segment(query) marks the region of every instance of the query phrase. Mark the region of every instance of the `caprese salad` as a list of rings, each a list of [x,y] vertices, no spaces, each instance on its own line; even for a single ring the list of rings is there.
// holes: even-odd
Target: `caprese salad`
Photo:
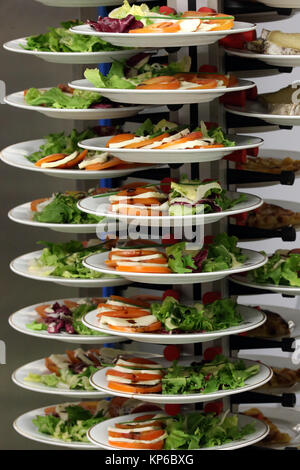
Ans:
[[[228,412],[218,414],[195,411],[187,414],[179,414],[175,416],[168,416],[162,413],[155,413],[136,416],[134,419],[123,420],[108,427],[108,443],[115,448],[132,449],[163,450],[198,449],[218,446],[244,438],[255,431],[255,424],[248,424],[244,426],[239,426],[239,417],[235,414],[228,415]]]
[[[247,198],[242,194],[235,199],[229,197],[218,181],[214,180],[189,180],[185,174],[177,181],[170,178],[165,179],[158,185],[150,184],[133,187],[130,187],[122,191],[104,194],[104,196],[109,194],[109,200],[110,204],[108,212],[131,216],[178,216],[202,214],[220,212],[230,209]]]
[[[222,13],[218,14],[215,10],[205,7],[200,8],[198,11],[187,11],[183,13],[177,13],[175,9],[167,6],[155,6],[150,9],[146,4],[138,5],[131,5],[125,0],[122,6],[111,11],[107,17],[99,17],[97,21],[88,20],[87,22],[96,32],[141,33],[157,34],[168,33],[185,33],[202,31],[205,32],[210,31],[229,30],[233,28],[234,24],[234,17],[230,15],[226,15]]]
[[[45,141],[36,152],[35,152],[24,157],[37,167],[44,169],[56,169],[90,171],[101,171],[112,168],[116,170],[121,169],[140,167],[145,165],[137,163],[128,163],[121,160],[106,152],[83,151],[78,147],[78,143],[83,140],[95,137],[101,135],[108,135],[106,132],[117,132],[117,128],[110,126],[101,126],[101,128],[89,129],[80,132],[75,129],[67,136],[64,132],[48,134],[44,139]]]
[[[120,356],[112,368],[108,368],[105,374],[107,381],[107,388],[111,390],[132,394],[158,394],[167,395],[200,394],[213,393],[219,390],[233,390],[244,386],[247,379],[259,373],[260,367],[258,363],[247,367],[243,360],[233,361],[222,355],[217,355],[213,360],[209,361],[194,362],[188,366],[180,365],[175,360],[170,367],[164,367],[160,363],[148,359],[125,356]]]
[[[206,148],[208,149],[213,148],[231,147],[235,145],[235,142],[227,138],[224,134],[222,130],[217,124],[201,122],[199,127],[192,129],[186,125],[181,126],[175,123],[169,122],[164,119],[155,124],[148,118],[134,133],[125,133],[112,136],[106,143],[106,147],[111,150],[116,149],[140,149],[145,150],[149,149],[170,150],[174,151],[178,150]]]
[[[152,243],[132,246],[132,244],[125,242],[125,244],[120,243],[115,247],[112,248],[105,263],[108,267],[112,268],[117,272],[148,273],[159,273],[163,274],[176,273],[191,273],[210,272],[229,269],[233,267],[240,267],[246,258],[242,251],[237,245],[238,239],[235,237],[230,237],[226,233],[222,233],[211,239],[207,239],[201,248],[197,245],[183,241],[166,246]]]
[[[161,301],[149,301],[137,298],[133,299],[112,295],[104,302],[98,303],[97,311],[98,325],[109,330],[131,333],[152,333],[166,335],[172,334],[173,335],[185,333],[204,333],[237,326],[244,321],[237,309],[237,304],[232,298],[220,299],[218,295],[212,296],[209,300],[207,296],[203,296],[203,301],[189,303],[180,302],[180,294],[178,291],[166,290]]]
[[[171,62],[168,64],[162,64],[158,62],[150,62],[152,55],[149,53],[141,53],[126,60],[115,62],[114,61],[107,75],[102,74],[98,68],[92,69],[86,69],[84,73],[85,78],[97,88],[127,89],[146,90],[192,90],[203,89],[224,88],[231,87],[237,84],[238,80],[234,75],[230,74],[226,75],[216,72],[207,71],[207,66],[200,67],[199,72],[191,72],[191,59],[188,55],[178,62]]]

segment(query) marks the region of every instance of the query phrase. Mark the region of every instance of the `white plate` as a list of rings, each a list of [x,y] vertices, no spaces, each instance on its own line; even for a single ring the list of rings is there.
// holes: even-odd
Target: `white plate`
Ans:
[[[281,351],[280,349],[270,349],[266,350],[243,350],[239,352],[238,357],[250,360],[260,361],[267,365],[271,367],[278,368],[286,368],[296,370],[299,368],[299,364],[295,364],[292,362],[291,353]],[[255,391],[268,394],[272,394],[295,393],[297,396],[298,394],[296,406],[300,404],[300,381],[291,387],[287,387],[273,388],[267,387],[262,389],[258,389]]]
[[[95,287],[117,286],[124,285],[128,284],[128,280],[123,279],[122,277],[114,278],[83,279],[77,278],[79,279],[71,278],[72,279],[55,276],[47,276],[40,274],[35,273],[31,273],[28,268],[31,262],[40,257],[42,250],[38,250],[40,251],[36,251],[22,255],[14,259],[10,264],[10,269],[15,273],[22,276],[30,279],[56,283],[65,286],[70,286],[79,288],[82,287],[90,288]]]
[[[113,5],[119,6],[122,4],[121,0],[35,0],[47,6],[62,7],[88,7],[109,6],[115,6]],[[135,3],[138,3],[144,1],[142,0],[135,0],[134,4]],[[147,0],[147,2],[150,1],[154,1],[152,0]]]
[[[235,49],[229,48],[225,49],[228,54],[234,56],[240,57],[246,59],[257,59],[262,61],[267,64],[280,67],[296,67],[300,65],[300,54],[292,55],[285,55],[275,54],[277,55],[270,54],[256,53],[251,51],[240,49]]]
[[[238,326],[232,327],[227,329],[204,333],[193,333],[171,334],[142,333],[127,333],[116,331],[113,332],[120,337],[131,339],[131,340],[145,343],[164,344],[187,344],[200,343],[208,341],[212,341],[223,337],[248,331],[258,327],[264,323],[266,319],[264,314],[256,309],[239,305],[238,310],[243,318],[243,322]],[[82,321],[86,326],[96,331],[104,333],[111,334],[112,330],[111,329],[98,326],[97,308],[87,314],[83,317]]]
[[[34,152],[39,151],[41,145],[45,143],[45,139],[39,139],[19,143],[7,147],[1,151],[0,157],[3,162],[11,166],[25,170],[28,170],[42,173],[51,176],[68,179],[89,180],[123,177],[127,176],[134,172],[147,170],[160,167],[160,165],[156,165],[125,169],[110,169],[99,171],[91,171],[75,169],[53,169],[49,168],[45,169],[36,166],[26,158],[26,155],[30,155]]]
[[[231,276],[230,275],[230,280],[240,285],[242,285],[256,289],[285,294],[294,296],[296,295],[300,295],[300,287],[295,287],[284,285],[264,284],[260,284],[256,283],[248,278],[248,276],[244,276],[236,274]]]
[[[68,224],[48,223],[44,223],[32,220],[32,212],[30,208],[30,202],[23,204],[18,206],[9,211],[8,216],[14,222],[35,227],[40,228],[44,227],[52,230],[57,232],[70,233],[96,233],[96,231],[100,229],[101,223],[91,224]]]
[[[293,408],[283,407],[279,404],[274,406],[275,405],[265,405],[261,404],[255,405],[248,404],[239,405],[239,412],[245,411],[254,407],[258,409],[275,424],[282,433],[288,433],[291,437],[290,443],[286,444],[262,444],[262,446],[268,448],[276,450],[283,450],[287,447],[295,447],[299,449],[300,442],[299,435],[293,428],[300,424],[300,408]]]
[[[296,116],[284,115],[275,115],[268,113],[267,109],[259,102],[254,102],[247,101],[245,107],[234,106],[226,105],[225,107],[226,111],[236,115],[261,119],[266,122],[270,124],[288,126],[300,126],[300,115]]]
[[[134,221],[140,225],[149,226],[175,226],[179,225],[183,226],[187,226],[191,224],[195,224],[199,225],[217,222],[227,216],[228,217],[247,211],[253,210],[259,207],[263,204],[263,200],[257,196],[247,194],[247,200],[237,204],[233,208],[224,211],[205,214],[178,216],[171,216],[167,215],[157,216],[130,216],[121,214],[117,214],[109,210],[110,205],[109,200],[109,196],[100,198],[88,197],[78,201],[77,206],[80,210],[89,214],[102,216],[103,214],[112,219],[117,219],[128,224]],[[240,193],[232,192],[227,191],[227,195],[232,199],[236,199]]]
[[[122,103],[155,105],[182,104],[207,103],[229,92],[236,92],[250,89],[254,87],[255,83],[248,80],[239,80],[237,85],[230,87],[196,90],[152,90],[130,89],[97,88],[85,79],[71,81],[68,85],[75,89],[97,92],[114,102]]]
[[[25,438],[45,444],[58,446],[63,447],[69,447],[75,449],[95,449],[94,445],[90,443],[76,442],[66,442],[55,438],[46,434],[40,433],[37,428],[31,421],[38,416],[45,416],[44,408],[40,408],[28,412],[20,416],[14,421],[13,426],[16,432],[17,432]]]
[[[249,23],[235,21],[233,29],[224,31],[193,32],[189,33],[171,33],[159,34],[137,33],[133,34],[125,33],[106,33],[98,32],[88,25],[81,25],[73,27],[69,30],[74,33],[86,35],[92,35],[97,36],[115,45],[126,47],[149,47],[149,42],[152,47],[157,47],[161,48],[166,47],[177,47],[207,45],[214,43],[228,35],[233,34],[256,30],[256,25]]]
[[[32,111],[37,111],[49,117],[66,119],[81,120],[113,119],[130,117],[136,115],[139,111],[143,110],[146,106],[140,106],[124,107],[104,109],[63,109],[49,108],[41,106],[31,106],[26,103],[24,97],[24,91],[20,91],[9,95],[4,98],[4,103],[8,104],[15,107]],[[44,88],[41,90],[47,90],[51,88]]]
[[[138,273],[120,272],[119,274],[130,281],[143,283],[172,284],[176,285],[181,284],[191,284],[209,282],[224,278],[228,276],[232,273],[242,272],[252,270],[264,265],[267,261],[267,257],[260,253],[252,250],[243,249],[242,252],[248,256],[246,262],[239,267],[226,270],[206,273],[190,273],[178,274],[174,273],[168,274],[142,273]],[[84,259],[83,265],[91,269],[108,274],[115,274],[115,271],[105,265],[105,261],[107,258],[107,253],[102,253],[98,254],[92,255]]]
[[[268,382],[271,378],[273,374],[271,368],[260,363],[260,371],[254,376],[248,379],[243,387],[230,390],[222,390],[211,393],[197,393],[168,395],[164,395],[160,393],[148,393],[144,394],[132,393],[128,393],[111,390],[108,386],[108,382],[106,376],[106,372],[111,368],[109,367],[99,370],[90,377],[90,384],[98,390],[109,395],[126,397],[128,398],[143,399],[143,401],[147,402],[163,404],[171,403],[182,404],[188,404],[204,402],[221,399],[228,396],[252,390],[261,386]],[[245,360],[245,363],[247,367],[254,365],[255,361]],[[192,363],[194,358],[192,358],[188,364]]]
[[[141,51],[142,50],[131,50],[109,51],[87,52],[52,52],[32,50],[27,50],[23,48],[27,46],[27,38],[21,38],[6,42],[3,46],[5,49],[11,52],[33,55],[48,62],[64,64],[89,64],[110,63],[115,60],[118,61],[129,58]]]
[[[218,446],[198,449],[201,450],[232,450],[252,445],[261,440],[268,434],[269,430],[268,426],[263,422],[247,416],[239,415],[239,425],[242,427],[249,424],[255,424],[255,430],[253,433],[246,436],[242,439]],[[98,447],[110,450],[125,450],[121,448],[111,446],[108,442],[108,428],[115,425],[117,423],[133,420],[135,417],[144,415],[146,413],[135,413],[137,414],[128,415],[121,417],[111,419],[94,426],[88,431],[87,436],[90,441]]]
[[[268,6],[273,7],[289,9],[290,8],[299,9],[300,7],[300,1],[298,0],[285,0],[283,4],[282,0],[258,0],[262,3]]]
[[[64,396],[72,398],[72,397],[77,398],[79,397],[83,399],[93,398],[97,399],[109,396],[105,393],[96,391],[72,390],[60,388],[50,387],[43,384],[29,381],[25,380],[29,374],[40,374],[38,375],[50,374],[49,370],[45,367],[45,359],[41,359],[29,363],[19,368],[13,372],[12,376],[12,380],[15,384],[24,389],[37,392]]]
[[[90,335],[69,334],[65,332],[57,333],[48,333],[48,331],[38,331],[29,329],[25,326],[41,317],[35,312],[35,307],[40,305],[51,304],[51,305],[57,302],[61,303],[64,299],[55,299],[57,300],[52,300],[25,307],[12,314],[9,318],[9,323],[12,328],[21,333],[36,337],[37,338],[52,339],[71,344],[99,344],[114,343],[124,341],[121,337],[109,333],[109,335],[100,335],[98,336],[94,335],[88,336]],[[83,300],[79,298],[69,299],[76,302]]]
[[[264,148],[260,148],[258,156],[262,158],[274,158],[282,160],[289,157],[295,160],[300,160],[300,153],[299,151],[279,149],[268,149]],[[237,187],[243,188],[256,187],[264,187],[276,185],[279,183],[275,181],[275,182],[250,183],[237,184]],[[300,171],[295,172],[295,178],[298,179],[300,178]]]
[[[263,144],[263,140],[259,138],[250,136],[230,135],[229,138],[237,143],[234,147],[230,147],[206,149],[193,149],[175,150],[169,149],[164,150],[152,149],[111,149],[112,154],[126,161],[130,162],[149,163],[149,161],[155,163],[180,163],[205,162],[219,160],[225,156],[235,151],[258,147]],[[106,144],[111,137],[99,137],[97,138],[87,139],[80,142],[79,147],[91,150],[107,151]]]

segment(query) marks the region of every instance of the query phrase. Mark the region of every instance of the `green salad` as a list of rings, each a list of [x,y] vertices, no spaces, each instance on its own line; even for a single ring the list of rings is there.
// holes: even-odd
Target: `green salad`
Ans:
[[[269,257],[268,262],[263,266],[250,272],[249,276],[256,282],[260,284],[270,284],[300,287],[300,254],[299,250],[293,250],[289,251],[285,250],[277,250],[273,255]]]
[[[176,360],[172,366],[167,369],[167,373],[162,377],[162,394],[175,395],[179,394],[210,393],[216,392],[219,390],[232,390],[244,386],[246,380],[259,372],[259,367],[258,363],[247,368],[243,360],[231,361],[223,355],[217,355],[212,361],[199,363],[195,363],[190,366],[179,366]]]
[[[59,28],[49,28],[48,33],[28,37],[26,46],[21,46],[26,50],[53,52],[78,52],[88,52],[109,51],[122,50],[123,48],[110,44],[95,36],[87,36],[74,34],[68,30],[72,27],[83,23],[78,20],[74,20],[72,21],[62,22]]]
[[[191,58],[187,57],[177,62],[171,62],[165,66],[158,63],[148,64],[152,54],[139,54],[132,58],[113,62],[107,75],[103,75],[98,68],[92,69],[86,69],[84,73],[85,78],[97,88],[135,89],[140,84],[146,80],[156,77],[161,76],[173,75],[177,73],[189,72],[191,65]]]
[[[249,434],[255,432],[255,426],[251,424],[241,427],[239,426],[238,415],[229,415],[223,414],[218,416],[213,413],[206,413],[193,412],[191,413],[178,415],[167,420],[166,423],[166,430],[167,436],[164,445],[164,450],[199,449],[205,447],[211,447],[223,445],[236,440],[242,439]]]
[[[237,245],[238,240],[237,237],[229,236],[225,233],[221,233],[214,237],[214,239],[212,243],[203,246],[200,250],[194,247],[193,245],[183,241],[166,247],[166,253],[168,260],[168,265],[172,272],[177,273],[210,272],[225,270],[232,268],[240,267],[246,258],[241,249]]]
[[[181,303],[173,297],[168,296],[161,302],[151,302],[151,314],[155,316],[162,324],[162,328],[170,332],[177,330],[188,332],[209,332],[232,327],[239,325],[243,320],[237,309],[237,304],[234,300],[229,298],[218,300],[206,305],[197,302],[192,305],[185,305]]]
[[[95,244],[86,247],[82,242],[74,240],[64,243],[55,243],[43,241],[37,243],[45,246],[40,257],[30,263],[29,270],[30,272],[42,274],[45,276],[57,276],[65,278],[70,278],[93,279],[104,277],[104,274],[89,269],[83,266],[82,261],[85,257],[89,255],[106,251],[105,242],[101,242],[97,239]],[[117,276],[111,275],[105,275],[105,277],[110,277],[114,278]]]
[[[45,143],[40,146],[39,150],[29,155],[24,156],[31,162],[36,164],[40,159],[53,154],[62,153],[69,155],[73,153],[77,150],[79,150],[78,143],[83,140],[92,138],[97,136],[91,129],[87,129],[81,132],[73,129],[69,135],[65,135],[65,132],[55,133],[50,134],[45,137]]]
[[[37,428],[40,433],[49,435],[56,439],[57,439],[67,442],[89,442],[86,434],[89,429],[96,424],[100,423],[106,419],[107,402],[98,402],[99,404],[103,403],[103,410],[100,406],[99,410],[93,413],[88,409],[83,407],[78,404],[70,404],[58,405],[55,407],[53,412],[46,415],[38,415],[33,419],[33,423]]]
[[[54,373],[50,374],[36,374],[30,373],[24,380],[27,382],[31,382],[40,383],[46,386],[53,388],[65,389],[70,390],[76,390],[91,391],[95,390],[90,384],[89,380],[90,376],[97,372],[98,368],[91,366],[87,366],[83,371],[79,373],[74,373],[70,368],[65,368],[60,370],[60,376],[58,376]]]
[[[79,90],[74,90],[70,93],[64,92],[60,87],[53,87],[48,90],[44,90],[35,88],[28,88],[24,97],[26,104],[33,106],[43,106],[48,108],[65,109],[88,109],[92,105],[100,103],[103,99],[99,93]]]
[[[77,206],[78,201],[95,193],[94,189],[86,192],[77,191],[62,193],[56,193],[50,198],[38,206],[36,211],[33,212],[32,220],[43,223],[68,224],[96,224],[105,218],[104,217],[100,217],[85,213],[79,210]]]

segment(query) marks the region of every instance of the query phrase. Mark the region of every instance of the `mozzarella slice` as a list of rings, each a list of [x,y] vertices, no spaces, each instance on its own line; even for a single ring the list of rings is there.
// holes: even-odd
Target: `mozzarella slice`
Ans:
[[[131,374],[135,374],[139,373],[151,375],[153,374],[157,374],[161,375],[162,374],[162,370],[160,369],[143,369],[142,367],[137,369],[138,368],[132,368],[124,366],[123,366],[116,364],[113,370],[118,372]],[[139,365],[135,366],[138,367],[138,366]]]
[[[156,253],[158,254],[146,255],[131,257],[122,256],[112,255],[111,260],[114,261],[128,261],[126,260],[133,262],[145,261],[153,259],[157,259],[164,258],[162,254],[160,253]]]
[[[196,31],[199,27],[201,23],[201,19],[197,18],[193,19],[188,19],[184,20],[184,19],[179,21],[180,30],[179,32],[183,33],[187,33]]]
[[[99,321],[100,326],[104,326],[108,325],[124,327],[138,327],[149,326],[157,321],[155,316],[150,315],[146,315],[142,317],[136,318],[129,318],[127,319],[114,317],[110,317],[103,315],[100,318],[100,323]]]
[[[109,200],[111,203],[121,201],[125,201],[129,199],[132,200],[144,199],[148,198],[165,199],[166,199],[166,195],[159,192],[154,191],[150,191],[145,193],[134,196],[126,195],[128,196],[122,196],[114,195],[109,197]]]
[[[77,151],[76,151],[62,159],[52,162],[46,162],[41,164],[41,168],[54,168],[65,164],[76,158],[79,152]]]
[[[128,434],[134,432],[138,432],[138,433],[156,430],[158,430],[161,428],[157,426],[146,426],[142,428],[136,427],[135,429],[134,427],[129,429],[119,428],[109,426],[108,429],[108,431],[115,432],[117,432],[121,434]]]
[[[167,436],[167,434],[165,432],[163,435],[158,438],[155,439],[150,441],[138,440],[122,438],[118,437],[114,438],[113,437],[109,437],[109,442],[123,442],[134,443],[153,444],[160,441],[165,439]]]
[[[123,266],[138,267],[143,267],[141,266],[150,267],[168,267],[168,264],[166,263],[162,263],[158,264],[149,262],[150,263],[144,263],[140,262],[138,263],[128,262],[130,261],[126,262],[117,261],[117,265],[121,267]]]
[[[122,148],[132,144],[136,143],[149,139],[149,137],[134,137],[134,138],[124,141],[116,143],[117,142],[109,144],[109,148]]]
[[[108,152],[105,152],[101,154],[98,153],[98,154],[87,155],[82,162],[79,163],[78,166],[81,170],[82,169],[90,165],[98,163],[104,163],[108,160],[108,156],[109,156]]]
[[[117,365],[121,365],[130,366],[136,367],[140,365],[144,365],[142,366],[148,369],[156,369],[158,366],[158,364],[148,364],[148,363],[143,364],[132,362],[123,358],[119,358],[117,362]]]
[[[168,143],[183,137],[187,136],[190,132],[188,128],[187,128],[169,137],[167,137],[161,140],[162,141],[157,141],[142,148],[145,149],[150,149],[155,148],[165,143]]]
[[[123,377],[119,377],[111,375],[107,375],[106,377],[108,382],[112,381],[113,382],[122,383],[132,385],[156,385],[160,383],[161,381],[161,379],[151,380],[146,380],[133,382],[131,379],[128,379]]]

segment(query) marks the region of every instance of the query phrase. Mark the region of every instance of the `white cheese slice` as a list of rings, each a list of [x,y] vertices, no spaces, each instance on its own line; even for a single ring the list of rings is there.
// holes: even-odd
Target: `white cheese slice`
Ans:
[[[122,148],[132,144],[136,143],[149,139],[149,137],[144,137],[135,137],[131,139],[124,141],[116,143],[117,142],[109,144],[109,148]]]
[[[71,154],[60,160],[51,162],[46,162],[41,164],[41,168],[54,168],[62,165],[67,163],[76,158],[79,152],[77,151],[76,151]]]
[[[117,265],[121,267],[122,266],[140,267],[144,266],[149,267],[168,267],[168,264],[166,263],[162,263],[158,264],[149,262],[149,263],[136,262],[136,263],[128,261],[117,261]]]
[[[65,368],[69,366],[70,362],[66,354],[51,354],[49,357],[50,360],[60,369],[61,369]]]
[[[148,326],[156,322],[156,317],[155,317],[151,315],[146,315],[142,317],[136,318],[128,318],[128,319],[113,317],[108,317],[104,315],[103,314],[100,318],[100,323],[99,321],[100,326],[104,326],[108,325],[124,327],[137,327]]]
[[[108,382],[112,381],[113,382],[122,383],[132,385],[156,385],[160,383],[161,381],[161,379],[151,380],[146,380],[134,382],[130,379],[125,378],[123,377],[119,377],[111,375],[107,375],[106,377]]]
[[[165,432],[163,435],[156,439],[149,441],[129,439],[117,437],[116,438],[110,437],[109,438],[109,442],[123,442],[134,443],[153,444],[160,441],[165,439],[167,436],[167,434]]]
[[[122,434],[129,434],[133,432],[145,432],[155,430],[159,430],[160,428],[161,427],[155,426],[146,426],[142,428],[137,427],[135,428],[126,429],[122,428],[118,428],[110,426],[108,427],[108,431],[115,432]]]
[[[126,260],[133,262],[145,261],[153,259],[158,259],[163,258],[163,255],[161,253],[157,253],[157,254],[146,255],[131,257],[122,256],[112,255],[111,260],[114,261],[128,261]]]
[[[153,142],[153,143],[143,147],[143,149],[150,149],[155,148],[166,143],[173,142],[171,141],[177,140],[188,135],[190,132],[188,128],[187,128],[183,130],[182,131],[170,136],[165,138],[160,141]]]
[[[180,30],[179,32],[183,33],[187,33],[196,31],[199,27],[201,23],[201,20],[198,18],[194,18],[196,19],[188,19],[184,20],[184,19],[179,21]]]
[[[117,362],[117,365],[131,366],[136,367],[142,364],[138,364],[129,360],[123,359],[124,358],[119,358]],[[148,369],[156,369],[158,366],[158,364],[150,364],[146,363],[142,366]]]
[[[121,373],[134,374],[139,373],[151,375],[153,374],[157,374],[161,375],[161,369],[143,369],[143,367],[139,368],[135,368],[139,366],[138,365],[134,368],[132,368],[120,365],[119,366],[118,363],[114,366],[114,371],[121,372]]]
[[[118,201],[125,201],[129,199],[134,200],[149,198],[166,199],[166,195],[162,193],[154,191],[150,191],[145,193],[134,196],[129,196],[131,195],[125,196],[123,196],[113,195],[109,197],[109,201],[112,203]]]
[[[98,163],[104,163],[108,160],[108,156],[109,156],[108,152],[101,153],[103,154],[98,153],[91,155],[87,155],[82,162],[79,163],[78,166],[81,170],[82,169],[90,165]]]

